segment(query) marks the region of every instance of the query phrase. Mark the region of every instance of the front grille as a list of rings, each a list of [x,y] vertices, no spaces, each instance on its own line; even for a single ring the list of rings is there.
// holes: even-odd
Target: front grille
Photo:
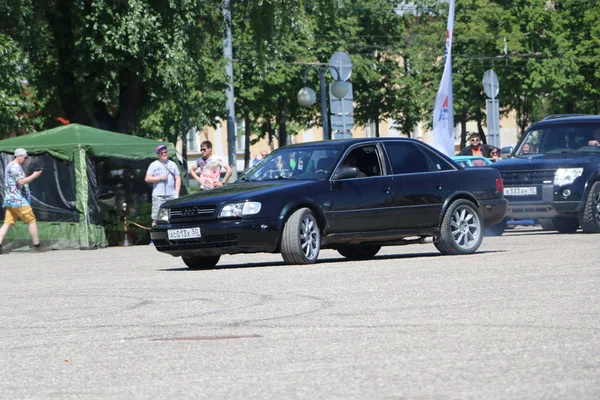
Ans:
[[[175,240],[169,242],[169,241],[165,239],[156,240],[152,241],[157,249],[180,250],[209,249],[235,247],[238,243],[238,234],[226,234],[224,235],[216,235],[193,239]]]
[[[202,220],[211,220],[215,218],[216,205],[207,205],[205,206],[172,207],[169,211],[169,218],[170,222],[174,223],[185,222],[192,222]]]
[[[500,173],[505,187],[516,186],[541,185],[545,182],[553,182],[554,179],[555,169],[549,170],[541,170],[519,171],[505,171]]]

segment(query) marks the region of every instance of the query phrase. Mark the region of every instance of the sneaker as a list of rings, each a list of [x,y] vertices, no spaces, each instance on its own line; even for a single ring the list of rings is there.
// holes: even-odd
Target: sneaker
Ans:
[[[153,241],[150,241],[149,244],[150,246],[154,246],[154,245]]]
[[[40,246],[34,246],[33,249],[36,252],[46,252],[50,250],[49,248],[42,245],[38,245]]]
[[[3,249],[2,245],[1,247],[0,245],[0,254],[7,254],[10,252],[7,250]]]

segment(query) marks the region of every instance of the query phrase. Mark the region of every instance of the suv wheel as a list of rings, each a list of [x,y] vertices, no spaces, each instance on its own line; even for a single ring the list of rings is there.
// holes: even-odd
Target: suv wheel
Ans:
[[[600,182],[595,182],[592,186],[587,197],[580,220],[582,229],[586,233],[600,233]]]
[[[499,223],[487,226],[484,230],[484,235],[487,236],[501,236],[506,228],[507,228],[507,223],[508,221],[509,220],[505,219],[500,222]]]
[[[434,238],[434,244],[441,253],[446,255],[469,254],[475,252],[479,247],[482,241],[483,235],[483,220],[478,209],[471,201],[460,199],[455,201],[449,206],[444,215],[440,229],[440,235]]]
[[[577,218],[567,217],[556,217],[552,219],[552,221],[555,230],[556,230],[560,233],[575,233],[579,227],[579,221]]]

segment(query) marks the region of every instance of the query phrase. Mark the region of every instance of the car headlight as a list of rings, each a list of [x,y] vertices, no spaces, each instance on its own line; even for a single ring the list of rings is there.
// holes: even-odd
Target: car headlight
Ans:
[[[163,207],[159,209],[156,220],[158,221],[167,222],[170,220],[168,219],[169,215],[168,208]]]
[[[582,175],[583,168],[560,168],[555,172],[554,179],[554,185],[562,186],[564,185],[571,184],[574,180]]]
[[[261,203],[257,202],[243,202],[239,203],[234,203],[226,204],[221,210],[219,214],[219,218],[232,218],[245,216],[250,215],[254,215],[258,213],[261,209]]]

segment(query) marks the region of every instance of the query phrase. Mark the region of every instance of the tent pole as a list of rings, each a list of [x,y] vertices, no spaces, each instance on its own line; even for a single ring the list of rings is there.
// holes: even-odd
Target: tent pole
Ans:
[[[86,249],[90,247],[89,216],[89,204],[88,200],[89,192],[87,174],[86,151],[80,145],[74,153],[74,164],[76,180],[76,206],[80,216],[79,227],[79,232],[80,248]]]

